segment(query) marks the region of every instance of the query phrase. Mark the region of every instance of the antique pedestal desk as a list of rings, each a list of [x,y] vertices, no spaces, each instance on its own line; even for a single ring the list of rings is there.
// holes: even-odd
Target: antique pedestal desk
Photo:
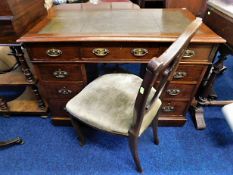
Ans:
[[[43,20],[17,41],[24,45],[34,66],[37,77],[39,81],[39,89],[42,95],[47,101],[54,124],[66,124],[69,119],[66,115],[64,108],[67,101],[83,89],[82,88],[88,83],[86,67],[92,63],[146,63],[153,57],[158,57],[179,35],[191,21],[195,18],[191,13],[184,9],[157,9],[113,10],[83,9],[75,5],[71,7],[65,5],[56,9],[56,8]],[[219,43],[226,42],[203,24],[199,31],[194,37],[179,66],[168,86],[162,98],[163,103],[162,110],[159,120],[161,125],[181,126],[185,123],[186,119],[185,115],[194,98],[200,84],[209,64],[211,64]]]

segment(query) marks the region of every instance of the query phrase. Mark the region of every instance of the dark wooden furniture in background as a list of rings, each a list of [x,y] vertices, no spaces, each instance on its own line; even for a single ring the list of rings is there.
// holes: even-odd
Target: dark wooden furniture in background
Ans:
[[[72,9],[65,5],[60,6],[59,9],[53,8],[54,12],[42,21],[26,34],[17,41],[23,43],[36,70],[36,74],[39,80],[39,86],[43,96],[45,97],[49,105],[53,120],[55,124],[63,124],[67,121],[70,121],[63,109],[67,101],[81,90],[87,83],[86,66],[90,63],[148,63],[149,59],[155,56],[157,57],[166,50],[191,21],[196,18],[187,10],[175,9],[160,9],[112,10],[86,10],[80,9],[78,4],[73,4]],[[223,39],[217,35],[204,25],[202,26],[191,42],[173,78],[162,97],[163,104],[161,115],[159,119],[160,125],[168,125],[179,126],[184,124],[186,120],[185,116],[191,102],[194,97],[209,64],[211,64],[219,43],[224,43]]]
[[[15,145],[19,144],[23,144],[24,142],[22,138],[18,137],[16,137],[16,138],[5,141],[0,141],[0,148],[3,148]]]
[[[23,34],[27,31],[32,28],[33,24],[34,25],[44,17],[45,17],[47,13],[45,8],[44,7],[44,0],[1,0],[0,3],[0,24],[1,28],[0,33],[0,42],[1,44],[5,44],[10,43],[8,44],[16,43],[16,39],[17,39]]]
[[[203,16],[204,12],[206,8],[206,0],[166,0],[166,8],[186,8],[190,11],[196,16]]]
[[[153,7],[162,8],[164,8],[166,3],[166,0],[136,0],[138,1],[134,3],[137,3],[140,7],[141,8],[147,8],[145,7],[149,8],[153,8],[152,7],[153,4]]]
[[[23,94],[15,100],[7,102],[0,96],[0,114],[16,114],[21,113],[34,114],[36,113],[43,114],[48,110],[39,94],[38,89],[36,85],[36,81],[25,59],[24,54],[19,43],[16,43],[16,39],[17,39],[26,32],[34,25],[47,15],[47,13],[44,7],[44,0],[0,0],[0,46],[7,46],[11,48],[11,52],[10,54],[16,57],[17,61],[20,65],[17,69],[10,72],[4,74],[0,74],[0,86],[14,86],[23,85],[28,86]],[[19,138],[0,143],[1,146],[11,145],[15,143],[22,143],[22,140]]]
[[[217,95],[214,90],[213,87],[217,75],[222,73],[226,69],[222,63],[227,59],[227,55],[232,54],[233,52],[233,10],[232,12],[233,7],[233,3],[226,0],[220,0],[216,1],[209,1],[207,9],[204,16],[204,23],[210,27],[214,31],[219,35],[223,37],[227,42],[219,47],[220,54],[214,64],[210,66],[205,79],[206,79],[201,87],[201,89],[198,102],[200,106],[196,109],[196,113],[195,115],[197,123],[197,129],[204,129],[206,126],[204,118],[204,111],[202,106],[208,105],[219,106],[225,105],[233,102],[233,100],[225,100],[223,101],[217,100]]]

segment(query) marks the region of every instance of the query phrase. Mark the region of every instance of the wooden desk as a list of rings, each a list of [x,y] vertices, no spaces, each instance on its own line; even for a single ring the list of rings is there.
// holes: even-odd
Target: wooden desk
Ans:
[[[87,83],[86,65],[90,63],[146,63],[153,57],[158,57],[178,36],[194,18],[192,14],[186,10],[176,9],[146,9],[124,10],[108,10],[88,9],[84,10],[74,6],[71,10],[65,4],[62,8],[54,9],[53,13],[42,21],[25,35],[17,41],[22,42],[26,48],[36,71],[36,75],[39,80],[39,88],[43,96],[47,101],[55,124],[63,124],[70,119],[66,117],[63,109],[66,102],[83,88]],[[201,28],[192,40],[190,45],[172,80],[169,85],[162,98],[163,104],[160,120],[160,125],[168,125],[179,126],[184,124],[186,120],[185,115],[193,99],[205,73],[208,65],[211,64],[219,43],[224,43],[223,39],[217,35],[204,25]]]

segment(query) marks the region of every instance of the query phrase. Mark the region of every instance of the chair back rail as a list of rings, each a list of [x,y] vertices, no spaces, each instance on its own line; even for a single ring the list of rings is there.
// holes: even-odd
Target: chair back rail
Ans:
[[[165,88],[167,83],[171,78],[179,63],[194,34],[195,34],[202,23],[202,18],[196,18],[186,29],[178,38],[161,56],[157,58],[155,57],[150,60],[147,66],[145,75],[142,83],[139,89],[135,103],[134,110],[134,122],[129,132],[133,133],[138,137],[140,129],[144,116],[150,109],[155,101],[160,98],[160,96]],[[148,98],[152,88],[158,79],[160,73],[162,76],[157,87],[156,92],[151,100],[148,104]]]

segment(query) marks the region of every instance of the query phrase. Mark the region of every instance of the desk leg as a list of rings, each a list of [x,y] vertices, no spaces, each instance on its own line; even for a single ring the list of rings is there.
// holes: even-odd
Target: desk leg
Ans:
[[[194,123],[196,127],[196,129],[201,130],[206,128],[206,125],[204,115],[204,110],[202,106],[192,106],[191,108],[191,112],[193,117]]]
[[[214,63],[210,69],[209,73],[207,77],[207,81],[205,82],[201,88],[201,91],[197,101],[197,104],[193,106],[195,106],[192,110],[197,129],[202,129],[206,128],[206,126],[204,116],[204,111],[202,106],[222,106],[233,102],[232,100],[219,101],[215,100],[218,97],[213,88],[214,84],[214,83],[218,75],[223,73],[226,69],[226,68],[223,63],[227,58],[228,53],[229,55],[229,50],[225,45],[221,45],[220,50],[219,48],[220,54],[219,58],[216,63]]]
[[[213,91],[213,86],[217,76],[223,69],[223,63],[226,58],[226,55],[220,55],[219,58],[219,60],[214,64],[212,66],[207,77],[207,80],[201,88],[202,92],[201,90],[199,97],[198,98],[197,105],[194,106],[196,107],[193,107],[192,111],[194,119],[194,123],[196,124],[196,128],[199,130],[207,128],[206,127],[206,125],[204,115],[204,110],[202,106],[205,106],[210,104],[209,101],[217,98],[217,96],[214,90]]]

